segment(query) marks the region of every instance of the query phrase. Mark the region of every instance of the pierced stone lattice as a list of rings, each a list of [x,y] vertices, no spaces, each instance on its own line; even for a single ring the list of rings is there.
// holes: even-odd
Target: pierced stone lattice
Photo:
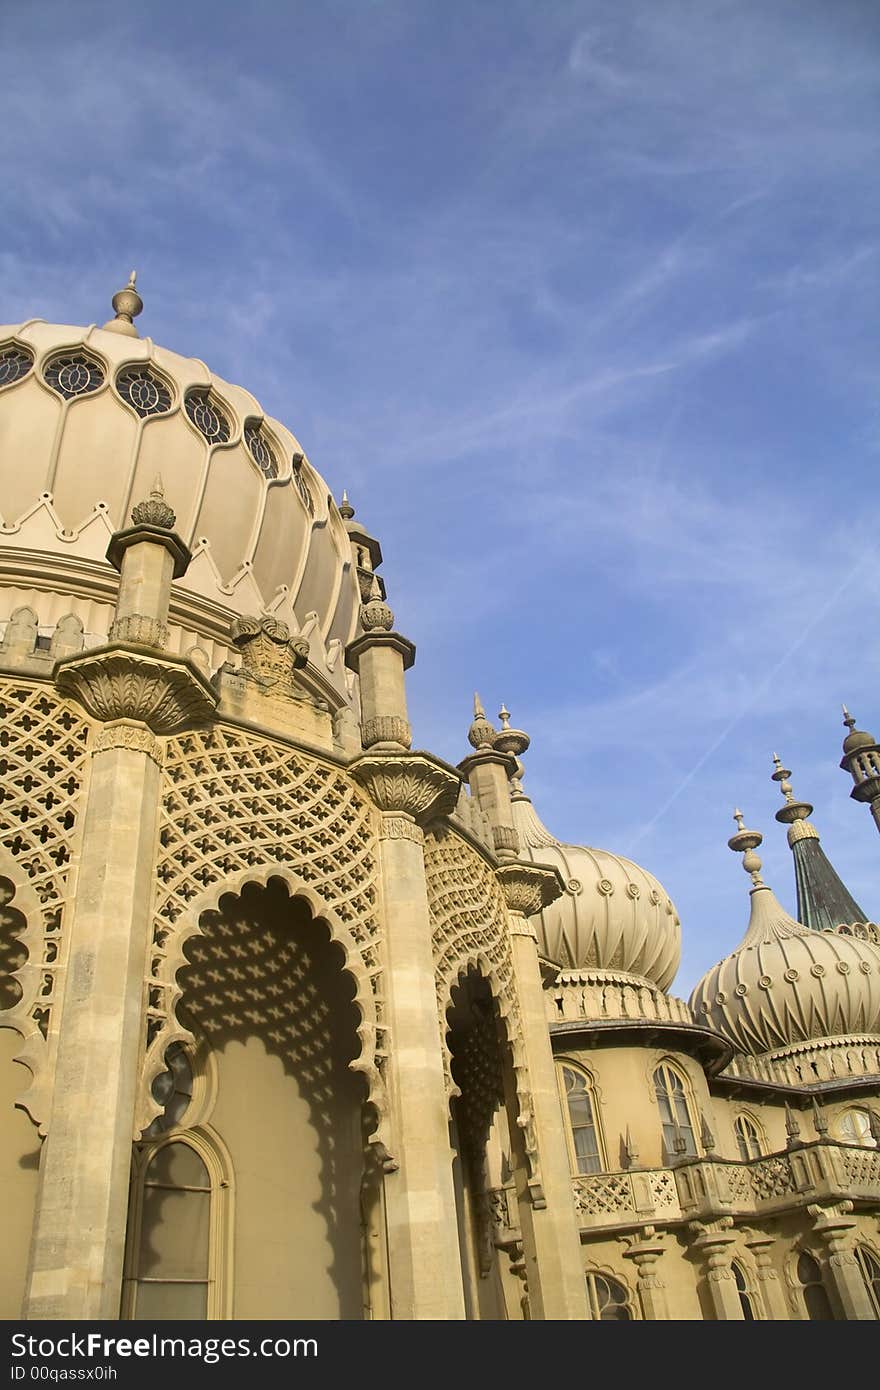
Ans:
[[[346,966],[356,979],[362,1055],[351,1065],[365,1072],[380,1125],[372,1138],[384,1144],[385,1088],[382,1074],[387,1053],[372,809],[355,784],[339,770],[292,749],[224,726],[171,738],[167,743],[157,873],[157,895],[148,986],[148,1054],[142,1088],[140,1124],[148,1124],[158,1109],[150,1094],[151,1083],[163,1068],[165,1052],[173,1041],[188,1039],[175,1014],[181,991],[175,977],[185,962],[183,947],[189,937],[199,934],[199,916],[206,909],[215,907],[222,893],[278,874],[324,918],[346,955]]]
[[[16,973],[22,994],[5,1015],[26,1041],[21,1057],[35,1077],[24,1104],[37,1124],[45,1123],[47,1113],[45,1053],[56,999],[55,977],[62,955],[62,918],[73,839],[85,770],[89,725],[45,686],[18,684],[0,681],[0,843],[29,885],[36,907],[31,934],[21,938],[21,950],[11,944],[8,963]]]
[[[752,1188],[749,1171],[745,1169],[731,1165],[725,1165],[723,1171],[730,1193],[730,1198],[735,1206],[750,1205],[752,1197]]]
[[[631,1212],[635,1210],[630,1178],[625,1174],[601,1176],[591,1176],[588,1180],[578,1179],[573,1182],[573,1193],[576,1212],[579,1216],[612,1215]]]
[[[759,1200],[766,1200],[794,1193],[797,1189],[788,1159],[782,1156],[775,1156],[760,1161],[752,1165],[749,1171],[754,1195]]]
[[[880,1186],[880,1155],[876,1152],[865,1151],[857,1152],[841,1149],[844,1167],[849,1183],[856,1185],[863,1185]]]
[[[513,968],[507,913],[501,888],[487,863],[465,842],[447,828],[437,828],[425,838],[425,862],[439,1018],[448,1093],[456,1093],[446,1035],[446,1012],[450,1005],[453,986],[464,978],[472,965],[488,979],[505,1025],[515,1076],[521,1129],[529,1168],[530,1187],[540,1201],[540,1166],[528,1074],[524,1053],[521,1014],[513,978]]]

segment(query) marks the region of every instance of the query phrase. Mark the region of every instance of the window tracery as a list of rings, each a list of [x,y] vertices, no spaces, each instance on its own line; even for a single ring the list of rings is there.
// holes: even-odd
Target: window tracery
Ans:
[[[681,1157],[698,1155],[685,1081],[675,1067],[670,1062],[662,1062],[653,1073],[654,1089],[660,1115],[665,1152],[669,1162]]]
[[[262,473],[268,479],[274,479],[278,477],[278,464],[275,452],[265,434],[261,423],[256,420],[250,420],[245,423],[244,436],[246,445],[252,457]]]
[[[761,1157],[763,1153],[763,1148],[757,1126],[749,1116],[742,1114],[737,1116],[734,1122],[734,1130],[739,1150],[740,1156],[744,1162]]]
[[[801,1289],[804,1304],[809,1320],[834,1320],[833,1314],[819,1263],[809,1252],[802,1251],[797,1255],[796,1270],[796,1277]]]
[[[591,1320],[604,1320],[625,1321],[634,1320],[628,1292],[624,1284],[608,1275],[601,1273],[590,1271],[586,1273],[586,1281]]]
[[[140,418],[167,413],[172,407],[172,394],[164,380],[145,366],[138,365],[125,368],[117,374],[116,383],[117,391],[123,400],[132,407]]]
[[[875,1319],[880,1320],[880,1260],[868,1246],[858,1244],[855,1249],[855,1255],[873,1310]]]
[[[592,1174],[602,1172],[605,1166],[603,1156],[595,1091],[590,1078],[583,1070],[565,1062],[560,1069],[569,1124],[569,1134],[575,1171],[581,1174]]]
[[[227,443],[230,437],[231,431],[230,423],[219,404],[209,390],[190,390],[186,395],[184,403],[187,416],[193,424],[210,444]]]
[[[13,343],[0,348],[0,388],[10,385],[21,379],[31,371],[34,361],[33,356],[28,350],[21,346]]]
[[[43,367],[43,378],[47,385],[65,399],[70,399],[96,391],[104,384],[105,378],[104,370],[97,360],[83,352],[61,354],[54,357]]]

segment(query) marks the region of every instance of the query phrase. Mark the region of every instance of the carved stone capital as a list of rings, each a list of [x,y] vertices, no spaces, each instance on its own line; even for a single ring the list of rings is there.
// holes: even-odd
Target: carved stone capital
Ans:
[[[125,749],[145,753],[159,768],[163,766],[163,747],[155,735],[146,724],[125,720],[120,720],[103,726],[98,732],[92,750],[93,754],[118,749]]]
[[[411,747],[412,737],[409,723],[403,717],[392,715],[376,716],[364,722],[361,726],[362,741],[365,748],[378,744],[396,744],[407,750]]]
[[[111,625],[108,635],[110,642],[118,642],[136,645],[144,645],[158,649],[165,649],[168,644],[168,627],[166,623],[156,618],[140,614],[130,614],[124,617],[115,619]]]
[[[424,833],[421,828],[408,814],[382,813],[379,836],[380,840],[402,839],[409,840],[420,845],[424,845]]]
[[[145,724],[156,734],[170,734],[190,725],[204,722],[216,709],[217,695],[207,681],[187,659],[166,655],[162,657],[147,655],[143,649],[121,645],[95,648],[85,654],[66,658],[55,665],[55,683],[60,692],[78,701],[95,718],[104,722],[131,720]]]
[[[494,849],[501,854],[506,852],[515,856],[519,851],[519,836],[514,827],[503,825],[492,825],[492,832]]]
[[[510,911],[528,917],[536,914],[560,897],[564,891],[562,879],[555,869],[539,865],[520,863],[503,864],[495,871]]]
[[[406,813],[419,823],[450,813],[456,805],[460,783],[458,778],[448,766],[425,753],[389,754],[366,754],[351,765],[352,776],[368,793],[380,810]]]
[[[132,546],[146,542],[161,546],[171,554],[173,561],[173,578],[178,579],[185,573],[192,559],[192,553],[179,535],[160,526],[141,523],[115,533],[111,538],[105,557],[115,569],[121,570],[123,558],[126,550]]]

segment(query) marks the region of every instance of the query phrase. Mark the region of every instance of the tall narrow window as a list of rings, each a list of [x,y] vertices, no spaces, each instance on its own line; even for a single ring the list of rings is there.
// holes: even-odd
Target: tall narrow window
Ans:
[[[571,1067],[563,1067],[563,1077],[576,1167],[579,1174],[601,1173],[603,1165],[596,1120],[594,1101],[587,1076],[582,1072]]]
[[[824,1284],[820,1267],[815,1258],[806,1252],[801,1252],[797,1262],[797,1279],[801,1286],[807,1314],[810,1320],[835,1320]]]
[[[633,1320],[626,1289],[622,1284],[608,1276],[596,1273],[587,1273],[586,1279],[591,1318],[595,1320]]]
[[[745,1161],[761,1157],[762,1153],[762,1148],[756,1125],[747,1116],[739,1115],[734,1122],[734,1128],[741,1158]]]
[[[844,1112],[839,1118],[835,1127],[838,1135],[842,1142],[872,1148],[876,1147],[871,1117],[867,1110],[852,1108]]]
[[[144,1173],[134,1279],[135,1286],[131,1317],[136,1320],[167,1320],[206,1319],[208,1310],[211,1181],[204,1161],[189,1144],[174,1141],[156,1149]]]
[[[873,1309],[875,1318],[880,1320],[880,1261],[874,1253],[865,1246],[856,1246],[855,1254]]]
[[[684,1082],[676,1070],[667,1063],[662,1063],[654,1073],[655,1093],[660,1114],[665,1151],[668,1160],[686,1156],[696,1156],[697,1150]]]
[[[744,1320],[757,1320],[754,1301],[754,1295],[747,1279],[745,1271],[738,1261],[732,1261],[732,1269]]]

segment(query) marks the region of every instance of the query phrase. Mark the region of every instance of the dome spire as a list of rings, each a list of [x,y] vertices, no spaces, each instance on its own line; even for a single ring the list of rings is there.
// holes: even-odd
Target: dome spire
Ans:
[[[766,888],[760,876],[762,862],[754,851],[763,842],[763,837],[759,832],[747,830],[744,825],[744,815],[737,807],[732,814],[738,826],[738,831],[728,841],[728,847],[734,852],[743,853],[743,870],[751,875],[754,888]]]
[[[880,748],[873,735],[855,727],[855,719],[844,704],[843,709],[843,721],[849,731],[843,742],[843,756],[839,766],[851,775],[854,785],[851,795],[853,799],[868,803],[878,828],[880,831]]]
[[[778,756],[773,754],[775,770],[770,776],[778,783],[786,804],[776,812],[776,820],[788,826],[788,842],[794,856],[797,899],[798,920],[811,929],[820,930],[867,921],[865,915],[848,891],[822,849],[818,832],[807,818],[813,811],[812,804],[795,800],[790,780],[791,772],[783,767]]]
[[[483,705],[477,692],[475,692],[473,702],[473,720],[468,731],[468,741],[474,749],[491,748],[496,732],[494,728],[487,719]]]
[[[143,302],[136,288],[136,271],[132,270],[127,287],[115,293],[111,301],[116,317],[103,325],[105,330],[133,337],[139,336],[132,320],[143,311]]]

